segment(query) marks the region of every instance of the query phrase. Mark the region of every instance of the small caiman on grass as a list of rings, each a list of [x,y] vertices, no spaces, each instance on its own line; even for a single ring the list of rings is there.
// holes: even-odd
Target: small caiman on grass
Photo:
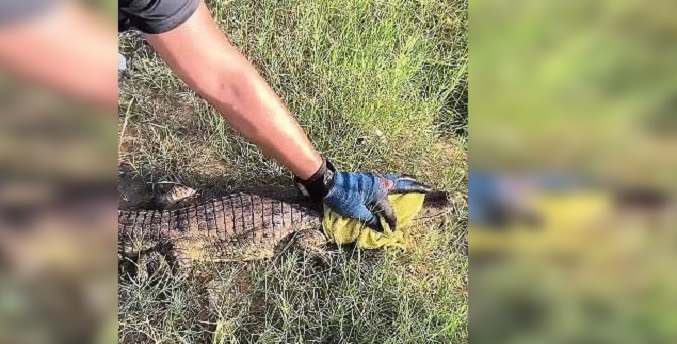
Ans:
[[[189,265],[194,261],[246,261],[273,257],[290,244],[310,254],[321,255],[330,242],[321,229],[322,211],[296,197],[271,197],[249,193],[235,193],[226,196],[173,209],[147,210],[118,210],[118,251],[119,259],[133,259],[149,252],[159,252],[182,266]],[[420,217],[436,216],[446,211],[447,199],[446,193],[434,192],[426,195],[425,209]],[[177,186],[161,197],[165,204],[172,204],[182,198],[191,197],[195,190],[185,187]]]

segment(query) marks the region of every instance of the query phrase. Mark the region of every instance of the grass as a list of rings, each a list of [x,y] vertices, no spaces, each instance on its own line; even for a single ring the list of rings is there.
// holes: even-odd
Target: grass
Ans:
[[[315,146],[341,170],[392,171],[414,174],[436,187],[453,191],[456,205],[442,226],[421,225],[422,235],[409,252],[347,252],[326,267],[317,267],[299,252],[289,251],[271,261],[201,267],[218,276],[207,284],[196,275],[172,275],[166,269],[148,277],[121,279],[119,287],[119,335],[121,342],[306,343],[448,343],[467,342],[467,250],[465,245],[467,176],[466,136],[467,128],[467,51],[466,36],[467,2],[438,0],[400,1],[317,0],[241,1],[214,0],[206,2],[230,38],[258,68],[306,130]],[[262,155],[255,147],[230,131],[216,112],[182,83],[135,33],[122,35],[120,45],[130,64],[129,76],[120,88],[119,168],[146,182],[173,181],[200,187],[231,185],[290,184],[290,173]]]

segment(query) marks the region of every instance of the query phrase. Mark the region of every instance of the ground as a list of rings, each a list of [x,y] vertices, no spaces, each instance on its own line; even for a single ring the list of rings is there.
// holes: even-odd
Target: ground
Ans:
[[[415,229],[420,234],[408,251],[357,252],[349,250],[338,253],[329,266],[320,266],[299,252],[289,251],[270,261],[198,267],[217,276],[210,281],[199,274],[172,273],[166,269],[119,280],[119,342],[308,343],[446,343],[467,342],[467,111],[467,1],[446,0],[392,1],[360,0],[269,1],[213,0],[206,3],[231,40],[258,68],[306,130],[315,146],[342,171],[395,171],[417,175],[422,181],[451,192],[453,208],[441,225]],[[232,132],[209,104],[199,98],[165,66],[137,33],[121,34],[120,47],[129,60],[129,74],[121,84],[119,102],[119,164],[121,185],[158,185],[163,182],[177,182],[201,188],[216,188],[290,183],[291,175]]]

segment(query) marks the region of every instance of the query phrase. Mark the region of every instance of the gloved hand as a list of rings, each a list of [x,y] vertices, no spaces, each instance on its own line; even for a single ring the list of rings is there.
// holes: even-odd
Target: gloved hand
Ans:
[[[314,200],[321,200],[327,206],[339,214],[348,217],[356,219],[364,223],[374,230],[383,231],[378,217],[382,216],[391,229],[397,228],[397,218],[387,197],[389,194],[408,193],[428,193],[431,188],[416,181],[414,177],[407,175],[394,174],[382,175],[370,173],[360,173],[336,172],[330,162],[326,161],[322,168],[307,181],[297,180],[298,185]]]

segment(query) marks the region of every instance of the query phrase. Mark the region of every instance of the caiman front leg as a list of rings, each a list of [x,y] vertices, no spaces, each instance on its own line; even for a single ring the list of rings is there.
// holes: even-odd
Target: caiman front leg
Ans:
[[[131,254],[120,254],[120,246],[118,250],[119,261],[125,258],[122,256],[133,256],[137,260],[139,277],[143,277],[149,272],[157,270],[159,266],[168,265],[174,272],[181,271],[189,271],[192,266],[192,262],[188,256],[175,247],[175,243],[161,242],[150,242],[152,246],[135,252]],[[177,184],[156,196],[153,200],[153,208],[161,210],[169,210],[181,203],[190,199],[198,193],[193,188]]]
[[[191,272],[193,267],[193,261],[188,253],[182,248],[178,245],[172,245],[163,252],[164,257],[171,267],[174,273],[185,272]]]
[[[304,228],[295,233],[292,244],[297,248],[312,257],[320,260],[323,264],[328,265],[331,261],[331,255],[328,249],[329,240],[321,230],[320,228]]]

